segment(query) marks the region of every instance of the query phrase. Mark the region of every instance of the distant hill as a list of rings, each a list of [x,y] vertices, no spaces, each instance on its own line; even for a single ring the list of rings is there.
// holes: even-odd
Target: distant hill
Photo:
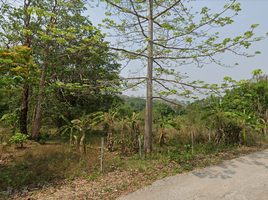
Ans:
[[[126,99],[125,104],[128,106],[130,106],[134,108],[138,111],[142,111],[146,106],[146,100],[142,98],[131,98],[127,100]],[[157,103],[155,102],[153,102],[153,108],[157,106]]]
[[[139,112],[146,108],[146,99],[142,97],[138,97],[130,96],[132,97],[125,95],[120,95],[120,98],[124,99],[127,106],[131,106],[135,111]],[[183,108],[185,105],[185,103],[183,102],[176,101],[176,99],[168,99],[169,101],[177,103],[182,105],[183,107],[178,106],[168,102],[164,101],[160,99],[158,100],[169,106],[174,110],[175,110],[176,113],[181,114],[185,114],[185,108]],[[156,100],[154,100],[153,103],[153,108],[156,108],[157,106],[158,105]]]
[[[131,106],[133,108],[137,111],[143,111],[141,110],[145,109],[146,105],[146,100],[145,98],[133,97],[129,97],[125,95],[123,95],[125,96],[120,98],[123,98],[125,100],[125,104],[128,106]],[[156,108],[157,106],[158,105],[156,100],[154,100],[153,103],[153,108]],[[168,105],[165,101],[164,103]]]

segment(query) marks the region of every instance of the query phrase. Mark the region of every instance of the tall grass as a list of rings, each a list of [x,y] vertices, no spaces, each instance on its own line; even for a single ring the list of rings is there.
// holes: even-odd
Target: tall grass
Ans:
[[[9,149],[8,152],[4,152],[0,151],[0,154],[10,154],[12,159],[4,165],[0,166],[1,173],[0,174],[0,191],[6,189],[7,187],[18,188],[22,186],[26,186],[33,185],[39,183],[47,183],[56,180],[61,179],[65,179],[82,176],[86,174],[90,174],[95,169],[93,168],[99,165],[98,154],[97,155],[98,150],[94,149],[88,149],[89,153],[85,156],[83,156],[75,151],[71,149],[66,145],[41,145],[36,146],[32,146],[25,149],[21,149],[18,151],[14,149]]]

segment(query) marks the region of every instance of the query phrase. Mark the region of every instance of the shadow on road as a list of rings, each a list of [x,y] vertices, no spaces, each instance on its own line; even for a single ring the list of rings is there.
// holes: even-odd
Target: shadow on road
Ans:
[[[228,161],[217,166],[211,166],[201,170],[193,171],[192,174],[200,178],[207,178],[214,179],[219,178],[224,179],[228,179],[232,178],[232,175],[236,174],[236,170],[239,166],[240,162],[241,163],[249,165],[255,165],[262,166],[268,169],[268,160],[268,150],[265,151],[256,153],[240,158],[235,159],[230,161]],[[222,168],[224,170],[219,170]],[[266,162],[261,162],[264,161]]]

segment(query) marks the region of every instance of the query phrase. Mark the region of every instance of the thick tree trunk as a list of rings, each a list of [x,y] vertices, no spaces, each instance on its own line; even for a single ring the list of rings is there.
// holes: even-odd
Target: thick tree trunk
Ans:
[[[38,140],[39,136],[39,130],[40,132],[42,118],[43,108],[39,107],[38,106],[36,114],[32,127],[32,131],[31,135],[32,139],[37,140]]]
[[[32,133],[31,135],[32,139],[37,140],[38,140],[40,128],[41,128],[42,116],[43,112],[43,108],[39,106],[41,105],[38,102],[38,106],[35,118],[32,129]],[[42,101],[43,99],[42,97],[42,99],[40,98]]]
[[[20,129],[20,133],[27,135],[27,126],[28,108],[28,103],[29,89],[29,85],[26,84],[28,83],[24,83],[24,88],[22,102],[21,118]],[[25,11],[26,16],[24,23],[25,27],[29,28],[31,18],[29,14],[26,12]],[[32,36],[30,35],[26,35],[25,45],[30,48],[31,46],[31,42]],[[25,4],[24,6],[25,10],[26,11],[30,4],[30,2],[24,2]]]
[[[45,81],[45,75],[48,67],[48,63],[44,63],[44,64],[41,76],[41,80],[40,84],[41,86],[40,93],[38,97],[37,109],[34,121],[33,123],[31,136],[34,140],[38,140],[39,134],[39,133],[41,126],[42,119],[43,109],[41,105],[42,102],[44,98],[44,94],[45,86],[44,87]]]
[[[24,83],[24,88],[22,100],[21,120],[20,127],[20,133],[27,135],[27,126],[28,108],[28,103],[29,89],[29,85],[26,83]],[[26,46],[30,48],[31,44],[31,35],[27,35],[26,38]],[[28,27],[29,25],[30,17],[27,15],[28,16],[26,21],[25,22],[25,26]]]
[[[146,106],[145,125],[144,144],[144,151],[149,154],[152,150],[152,81],[153,61],[153,22],[152,18],[153,8],[153,0],[149,0],[150,5],[149,10],[149,26],[148,35],[149,39],[148,50],[148,58],[147,77],[146,97]]]
[[[21,119],[20,133],[27,135],[27,120],[28,106],[28,102],[29,88],[29,84],[28,86],[25,82],[24,87],[22,102]]]

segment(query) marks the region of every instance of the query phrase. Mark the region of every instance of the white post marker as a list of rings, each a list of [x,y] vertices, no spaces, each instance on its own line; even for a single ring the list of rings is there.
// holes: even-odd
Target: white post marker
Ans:
[[[194,131],[192,131],[192,154],[194,151]]]
[[[104,147],[104,138],[101,138],[101,171],[103,171],[103,161]]]
[[[142,159],[142,155],[141,146],[141,135],[139,135],[139,147],[140,155],[140,159]]]

